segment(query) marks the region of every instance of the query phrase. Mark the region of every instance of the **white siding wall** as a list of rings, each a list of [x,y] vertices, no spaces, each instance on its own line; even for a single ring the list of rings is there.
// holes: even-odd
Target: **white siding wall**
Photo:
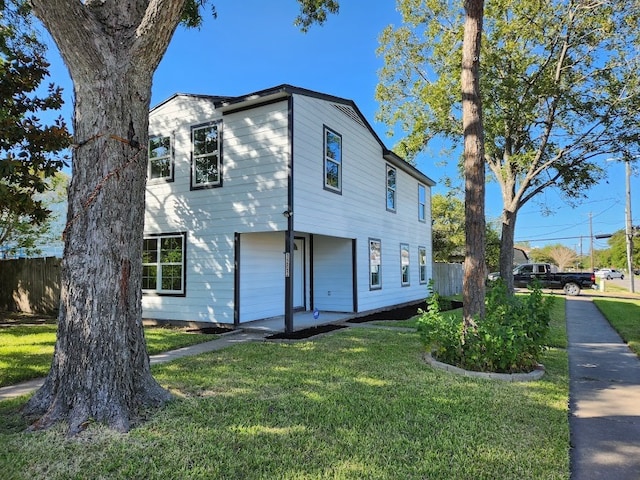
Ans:
[[[204,321],[233,323],[234,289],[234,232],[254,232],[283,231],[286,227],[286,220],[282,214],[287,205],[287,167],[289,155],[287,113],[287,101],[225,115],[215,112],[211,101],[203,98],[178,96],[153,111],[150,120],[150,133],[156,135],[172,135],[175,161],[175,181],[168,183],[150,183],[147,188],[145,224],[145,234],[187,231],[186,295],[182,297],[143,295],[143,315],[147,318]],[[223,187],[190,191],[191,126],[222,118],[222,143]]]
[[[283,233],[264,233],[260,234],[246,234],[241,236],[241,246],[240,267],[242,273],[240,279],[240,314],[242,322],[282,315],[284,312],[284,296],[285,286],[283,249],[285,241]]]
[[[386,210],[386,162],[382,157],[382,148],[366,128],[337,109],[329,102],[309,97],[296,95],[294,100],[294,218],[296,230],[333,236],[357,239],[358,291],[359,312],[425,298],[427,294],[426,285],[419,282],[418,247],[423,245],[427,250],[427,279],[432,276],[431,254],[430,189],[426,184],[427,202],[427,222],[418,222],[418,180],[397,168],[397,208],[395,214]],[[342,135],[342,194],[337,194],[323,189],[323,124]],[[382,242],[382,289],[369,290],[368,238],[379,238]],[[407,243],[410,247],[410,286],[401,286],[400,243]],[[321,292],[318,287],[315,292],[316,300]]]
[[[352,241],[348,239],[322,236],[314,236],[314,305],[320,310],[349,312],[353,311],[353,299],[352,250]]]

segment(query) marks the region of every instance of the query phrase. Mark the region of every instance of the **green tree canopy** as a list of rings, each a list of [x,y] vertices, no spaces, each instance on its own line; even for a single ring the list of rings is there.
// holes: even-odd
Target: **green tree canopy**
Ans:
[[[638,126],[640,122],[640,50],[638,46],[640,3],[621,0],[570,2],[559,0],[498,0],[488,3],[485,10],[481,65],[481,82],[484,122],[485,156],[489,172],[501,187],[502,198],[500,270],[505,278],[510,279],[516,218],[520,208],[545,189],[555,188],[570,202],[581,198],[604,174],[597,162],[601,155],[634,155],[638,145]],[[387,27],[381,36],[379,52],[385,58],[376,95],[381,104],[379,118],[394,128],[401,128],[406,136],[397,147],[398,153],[415,158],[436,135],[454,145],[462,139],[461,102],[457,87],[460,76],[462,36],[462,2],[453,0],[398,0],[398,8],[403,16],[403,25]]]
[[[432,196],[433,242],[433,260],[440,262],[458,262],[465,258],[465,218],[464,201],[452,193],[446,195],[436,194]],[[492,271],[498,267],[499,257],[499,236],[491,223],[486,223],[486,235],[485,256],[489,271]]]
[[[70,136],[63,120],[60,116],[49,125],[43,124],[39,117],[43,112],[60,110],[62,103],[61,89],[52,84],[43,88],[42,84],[48,74],[48,64],[45,58],[45,47],[37,38],[31,25],[27,3],[19,0],[0,1],[0,248],[6,251],[18,248],[33,248],[36,236],[48,230],[46,224],[50,212],[46,204],[46,192],[55,182],[52,177],[65,165],[63,152],[70,142]]]

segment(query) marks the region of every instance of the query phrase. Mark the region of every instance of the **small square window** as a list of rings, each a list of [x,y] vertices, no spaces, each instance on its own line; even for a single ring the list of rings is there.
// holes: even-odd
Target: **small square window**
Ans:
[[[185,234],[170,234],[144,237],[143,244],[142,260],[143,264],[142,279],[142,289],[147,292],[154,292],[162,294],[168,294],[181,295],[185,293]]]

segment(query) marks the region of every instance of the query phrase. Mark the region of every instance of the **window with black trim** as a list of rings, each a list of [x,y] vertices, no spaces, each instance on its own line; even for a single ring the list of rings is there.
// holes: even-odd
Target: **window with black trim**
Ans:
[[[324,129],[324,188],[338,193],[342,193],[342,139],[341,135],[325,126]]]
[[[369,238],[369,271],[370,289],[381,289],[381,240],[377,239],[373,239]]]
[[[396,212],[396,202],[397,180],[397,173],[396,169],[387,164],[386,169],[386,207],[388,211]]]
[[[426,247],[420,246],[418,247],[419,273],[419,280],[420,284],[427,284],[427,263]]]
[[[174,163],[171,136],[158,136],[154,135],[149,137],[148,150],[148,177],[149,181],[165,181],[170,182],[174,180]]]
[[[185,233],[165,234],[144,237],[143,244],[143,260],[142,287],[143,291],[164,294],[183,295],[185,291]]]
[[[192,127],[191,131],[192,141],[191,189],[217,187],[222,186],[221,143],[221,122],[218,121]]]
[[[401,282],[402,286],[408,286],[410,283],[410,259],[409,244],[400,244],[400,249],[401,271]]]
[[[420,183],[418,186],[418,217],[420,222],[426,222],[426,187]]]

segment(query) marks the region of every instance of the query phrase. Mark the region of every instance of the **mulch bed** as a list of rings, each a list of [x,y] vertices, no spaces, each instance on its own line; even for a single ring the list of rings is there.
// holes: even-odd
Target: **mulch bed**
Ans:
[[[427,310],[427,305],[425,300],[417,303],[394,309],[378,312],[368,315],[347,320],[350,323],[360,323],[383,320],[387,321],[400,320],[406,320],[418,315],[418,309]],[[456,301],[451,301],[451,309],[461,308],[463,303]]]
[[[201,328],[197,328],[185,330],[189,333],[206,334],[223,334],[228,333],[234,331],[233,328],[223,327],[205,327]]]

